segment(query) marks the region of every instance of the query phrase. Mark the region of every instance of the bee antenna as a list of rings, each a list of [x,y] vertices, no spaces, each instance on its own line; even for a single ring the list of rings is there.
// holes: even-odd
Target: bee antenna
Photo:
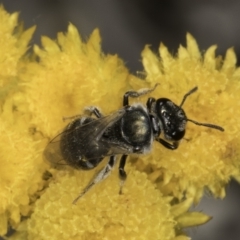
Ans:
[[[190,122],[191,122],[197,125],[204,126],[206,127],[215,129],[223,132],[224,130],[225,129],[217,125],[206,123],[202,123],[189,119],[186,120]]]
[[[188,96],[197,91],[198,89],[197,85],[196,87],[195,87],[185,94],[180,105],[180,107],[182,107],[184,103]]]

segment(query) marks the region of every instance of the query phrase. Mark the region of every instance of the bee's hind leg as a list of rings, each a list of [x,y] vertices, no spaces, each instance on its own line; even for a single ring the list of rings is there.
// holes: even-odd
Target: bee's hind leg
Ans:
[[[76,204],[78,200],[82,197],[96,184],[108,177],[113,169],[114,166],[116,162],[116,156],[111,156],[109,160],[109,161],[106,166],[95,175],[93,179],[85,188],[80,194],[73,202],[73,204]]]
[[[100,110],[100,109],[94,106],[89,106],[84,108],[84,112],[89,114],[91,116],[93,114],[98,118],[104,117],[103,116],[103,115]],[[76,115],[69,117],[65,117],[61,118],[64,120],[62,121],[70,120],[74,120],[78,118],[80,118],[83,116],[79,114],[77,115]]]
[[[119,173],[120,183],[120,187],[119,194],[122,194],[122,189],[126,180],[127,176],[127,175],[124,169],[127,157],[129,156],[127,155],[122,155],[121,160],[120,158],[119,169]]]

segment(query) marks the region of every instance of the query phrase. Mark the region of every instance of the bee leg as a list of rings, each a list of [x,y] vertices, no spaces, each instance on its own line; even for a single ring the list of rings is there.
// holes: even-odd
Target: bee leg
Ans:
[[[89,112],[91,117],[92,113],[93,114],[98,118],[104,117],[103,116],[103,115],[100,110],[100,109],[94,106],[89,106],[84,108],[85,112]]]
[[[126,162],[126,158],[127,160],[128,155],[122,155],[121,160],[120,158],[119,170],[120,186],[119,194],[122,194],[122,189],[127,177],[127,175],[124,169],[125,164]]]
[[[159,84],[158,83],[152,88],[147,88],[141,89],[137,91],[129,91],[124,94],[123,99],[123,106],[128,106],[129,104],[129,97],[135,98],[139,97],[143,95],[145,95],[155,90],[156,88]]]
[[[168,142],[160,138],[156,138],[155,140],[157,141],[165,147],[171,150],[174,150],[178,148],[179,144],[179,142],[178,141],[171,143]]]
[[[111,156],[109,161],[106,166],[95,175],[93,179],[85,188],[80,194],[73,202],[73,204],[76,204],[78,200],[82,197],[96,184],[108,177],[113,169],[114,166],[116,162],[116,156]]]
[[[97,107],[93,106],[88,106],[90,107],[86,107],[84,110],[85,112],[89,112],[91,117],[92,113],[93,114],[98,118],[104,117],[103,116],[103,115],[99,109]],[[79,118],[80,118],[83,116],[79,114],[77,115],[76,115],[69,117],[65,117],[61,118],[63,119],[63,121],[69,120],[73,120]]]

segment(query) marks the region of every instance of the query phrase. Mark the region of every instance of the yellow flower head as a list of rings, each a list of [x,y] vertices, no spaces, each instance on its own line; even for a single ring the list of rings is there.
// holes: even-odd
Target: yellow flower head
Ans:
[[[79,194],[79,185],[87,185],[90,173],[77,171],[76,175],[70,175],[65,172],[59,177],[59,181],[54,182],[40,199],[36,205],[35,210],[27,226],[29,239],[42,238],[50,234],[51,239],[118,239],[122,238],[127,239],[135,239],[137,235],[139,239],[171,239],[175,236],[174,227],[176,224],[170,211],[170,206],[169,201],[162,196],[159,191],[155,189],[154,185],[148,180],[146,175],[137,171],[132,168],[128,168],[129,174],[131,174],[124,190],[124,194],[119,195],[118,190],[118,178],[116,171],[110,176],[108,180],[101,183],[102,186],[98,186],[88,193],[74,206],[71,201]]]
[[[0,6],[0,34],[1,32],[0,45],[1,50],[0,59],[0,133],[0,160],[1,164],[0,173],[0,235],[5,234],[8,228],[8,223],[15,227],[20,222],[21,216],[25,216],[29,215],[31,208],[31,202],[34,198],[33,196],[43,186],[42,173],[44,168],[41,155],[40,142],[33,142],[31,135],[29,133],[29,113],[27,113],[23,103],[23,95],[21,87],[19,86],[20,82],[19,73],[24,70],[22,57],[27,50],[28,43],[34,31],[34,27],[23,32],[17,24],[18,13],[9,14]]]
[[[198,85],[198,91],[189,96],[183,106],[183,108],[188,118],[205,123],[211,123],[222,126],[226,132],[221,132],[214,129],[198,126],[190,122],[187,122],[186,133],[179,147],[176,151],[169,151],[156,142],[154,147],[153,156],[141,157],[142,161],[146,167],[151,165],[152,173],[160,188],[165,194],[174,196],[181,200],[187,194],[194,197],[196,202],[200,199],[206,186],[216,197],[225,197],[225,192],[224,187],[232,177],[239,178],[239,158],[240,150],[238,146],[240,142],[239,134],[240,124],[237,117],[240,113],[240,103],[239,86],[240,69],[235,67],[236,61],[236,57],[233,49],[229,49],[224,60],[214,55],[216,46],[210,47],[202,56],[193,37],[189,33],[187,36],[187,48],[180,46],[176,57],[172,56],[162,43],[159,48],[160,60],[155,56],[147,46],[142,53],[144,66],[147,73],[147,78],[148,82],[161,83],[153,95],[157,98],[162,97],[167,97],[179,105],[181,102],[184,94],[194,87]]]
[[[36,46],[34,48],[34,52],[40,59],[40,63],[36,62],[30,63],[28,70],[23,76],[26,83],[26,91],[27,98],[33,117],[32,121],[36,126],[44,135],[53,137],[66,124],[61,119],[65,117],[73,116],[81,113],[86,104],[96,105],[102,105],[103,112],[113,111],[116,107],[119,107],[119,91],[125,87],[126,81],[128,76],[128,72],[123,63],[116,55],[105,55],[101,52],[99,30],[94,31],[86,44],[81,39],[76,28],[70,24],[66,35],[59,33],[56,42],[46,37],[42,38],[43,50]],[[107,102],[107,105],[102,102]]]

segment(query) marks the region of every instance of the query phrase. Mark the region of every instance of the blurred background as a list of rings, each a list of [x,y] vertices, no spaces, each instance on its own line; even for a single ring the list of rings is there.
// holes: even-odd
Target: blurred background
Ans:
[[[105,53],[117,54],[125,61],[126,65],[132,73],[142,70],[141,59],[140,54],[146,44],[150,44],[153,50],[157,52],[160,42],[163,42],[173,54],[177,51],[179,44],[185,45],[185,41],[186,32],[190,32],[197,40],[200,48],[203,51],[213,44],[218,44],[217,54],[224,55],[227,49],[233,46],[239,59],[240,53],[240,0],[234,0],[157,0],[103,0],[99,1],[93,0],[4,0],[0,1],[8,12],[20,11],[20,19],[24,21],[26,29],[33,25],[38,25],[33,41],[39,44],[41,35],[45,35],[54,39],[58,31],[66,31],[69,22],[72,22],[79,30],[83,39],[87,39],[88,37],[95,28],[99,28],[102,39],[102,48]],[[227,187],[227,197],[223,200],[216,200],[206,196],[202,201],[195,209],[213,216],[213,218],[208,224],[188,230],[188,234],[195,240],[240,240],[240,188],[237,183],[233,182]]]

